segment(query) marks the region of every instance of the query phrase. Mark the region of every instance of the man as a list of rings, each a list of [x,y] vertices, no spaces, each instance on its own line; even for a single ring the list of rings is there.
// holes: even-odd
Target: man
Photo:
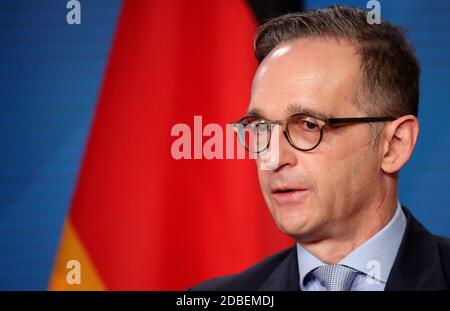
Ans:
[[[261,158],[257,158],[259,182],[267,205],[278,227],[296,240],[295,246],[274,255],[236,275],[217,278],[197,285],[191,290],[448,290],[450,279],[450,240],[432,235],[398,201],[398,174],[412,154],[419,133],[418,112],[419,84],[420,67],[413,51],[400,29],[386,22],[371,25],[366,22],[366,11],[342,6],[334,6],[329,8],[281,16],[266,23],[259,29],[255,42],[256,56],[260,64],[254,78],[249,112],[236,126],[239,135],[252,135],[256,143],[245,145],[250,152],[262,155],[276,139],[278,146],[278,161],[271,170],[263,169]]]

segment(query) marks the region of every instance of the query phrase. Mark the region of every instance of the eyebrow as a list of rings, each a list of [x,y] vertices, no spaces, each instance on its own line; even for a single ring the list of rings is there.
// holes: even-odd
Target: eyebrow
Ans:
[[[307,108],[302,105],[298,103],[294,103],[296,104],[289,104],[284,110],[288,116],[289,116],[302,113],[321,118],[321,119],[326,120],[330,118],[335,118],[332,114],[320,112],[309,108]],[[251,109],[247,112],[246,116],[255,116],[267,119],[264,115],[265,115],[263,111],[260,109],[255,107]]]
[[[287,114],[287,115],[291,115],[300,113],[307,114],[313,116],[318,117],[325,120],[330,118],[334,118],[333,114],[318,111],[316,110],[304,107],[303,105],[298,103],[293,103],[295,104],[290,104],[284,109]]]
[[[249,110],[246,114],[246,116],[254,116],[264,118],[266,119],[262,110],[258,108],[253,108]]]

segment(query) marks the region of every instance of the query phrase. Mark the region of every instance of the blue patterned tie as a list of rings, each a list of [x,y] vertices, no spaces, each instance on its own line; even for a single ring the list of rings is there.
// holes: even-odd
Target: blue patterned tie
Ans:
[[[341,265],[326,265],[318,267],[312,273],[328,291],[347,291],[351,288],[352,284],[356,277],[358,273],[358,271],[348,267]]]

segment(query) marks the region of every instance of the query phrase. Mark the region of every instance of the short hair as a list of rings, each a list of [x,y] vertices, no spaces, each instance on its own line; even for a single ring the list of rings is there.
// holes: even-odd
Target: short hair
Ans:
[[[362,110],[371,115],[389,115],[398,117],[407,114],[418,115],[420,66],[412,46],[406,38],[404,29],[393,25],[387,21],[383,21],[379,24],[368,24],[367,19],[368,11],[361,9],[339,5],[335,5],[327,8],[286,14],[272,19],[260,26],[257,32],[254,44],[255,48],[255,55],[259,63],[279,44],[303,38],[331,38],[347,40],[355,46],[360,57],[362,78],[360,90],[364,96],[364,102],[360,103],[360,96],[356,96],[356,102]]]

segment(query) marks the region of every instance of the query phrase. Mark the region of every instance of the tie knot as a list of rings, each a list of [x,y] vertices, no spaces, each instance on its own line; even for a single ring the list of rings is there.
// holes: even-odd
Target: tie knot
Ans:
[[[346,266],[340,265],[326,265],[318,267],[312,273],[328,291],[347,291],[351,288],[352,284],[358,273],[357,271],[353,269]]]

